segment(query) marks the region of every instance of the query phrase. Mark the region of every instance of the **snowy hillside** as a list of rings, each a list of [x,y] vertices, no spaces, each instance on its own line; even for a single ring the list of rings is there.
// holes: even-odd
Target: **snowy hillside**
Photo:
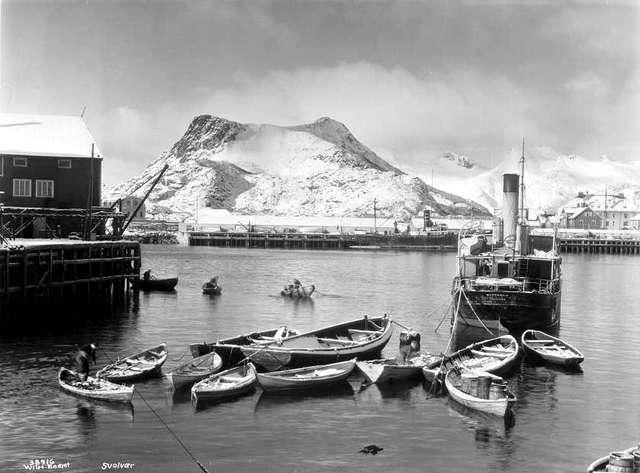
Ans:
[[[366,216],[372,214],[375,200],[379,216],[405,220],[427,208],[440,215],[487,215],[487,210],[473,202],[433,188],[418,178],[409,176],[385,161],[357,140],[343,124],[329,118],[322,118],[310,124],[288,127],[270,125],[242,124],[210,115],[195,117],[183,137],[166,153],[150,164],[141,175],[105,191],[105,201],[128,195],[168,164],[169,168],[147,201],[147,213],[157,218],[191,219],[197,207],[224,208],[242,213],[299,216]],[[145,186],[135,193],[141,196]]]
[[[561,154],[548,147],[532,147],[526,149],[525,181],[526,189],[526,205],[534,215],[541,211],[555,211],[571,202],[579,192],[589,192],[593,194],[604,194],[606,184],[609,193],[624,192],[630,202],[640,205],[640,162],[619,162],[603,157],[598,160],[590,160],[581,156]],[[448,191],[478,202],[491,210],[502,206],[502,174],[507,173],[519,173],[520,150],[513,149],[499,165],[489,170],[479,170],[459,167],[455,174],[448,168],[441,166],[435,171],[442,176],[436,179],[436,185]]]

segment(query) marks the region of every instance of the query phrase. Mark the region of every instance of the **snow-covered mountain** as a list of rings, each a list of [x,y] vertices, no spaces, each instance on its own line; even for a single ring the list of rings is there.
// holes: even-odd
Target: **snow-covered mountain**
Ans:
[[[640,162],[623,162],[612,160],[604,156],[597,160],[589,159],[580,156],[562,154],[548,147],[530,147],[525,150],[525,203],[533,215],[543,211],[556,211],[572,203],[579,192],[588,192],[592,194],[604,194],[606,185],[608,194],[623,192],[630,204],[640,207]],[[439,165],[436,170],[436,182],[439,187],[477,202],[492,210],[502,206],[502,174],[507,173],[520,173],[519,162],[521,151],[514,149],[507,154],[504,160],[491,170],[474,167],[458,166],[453,170],[450,165]]]
[[[330,118],[322,118],[312,123],[288,127],[263,124],[243,124],[210,115],[202,115],[193,119],[184,135],[165,153],[149,165],[139,176],[106,190],[105,201],[128,195],[160,171],[166,163],[169,167],[147,201],[147,213],[157,218],[191,219],[197,207],[225,208],[239,213],[299,216],[365,216],[373,214],[374,199],[380,216],[405,220],[427,208],[440,215],[488,215],[487,210],[474,202],[433,188],[418,178],[410,176],[385,161],[357,140],[344,125]],[[136,192],[138,196],[146,186]]]

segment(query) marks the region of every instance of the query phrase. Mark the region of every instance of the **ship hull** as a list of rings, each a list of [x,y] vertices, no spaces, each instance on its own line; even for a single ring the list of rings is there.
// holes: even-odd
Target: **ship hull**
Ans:
[[[553,333],[557,331],[560,322],[561,304],[561,295],[560,291],[552,293],[504,291],[496,290],[491,291],[483,290],[464,290],[463,295],[457,289],[453,293],[452,316],[453,322],[461,326],[487,328],[492,331],[507,331],[518,334],[528,329],[534,329]]]

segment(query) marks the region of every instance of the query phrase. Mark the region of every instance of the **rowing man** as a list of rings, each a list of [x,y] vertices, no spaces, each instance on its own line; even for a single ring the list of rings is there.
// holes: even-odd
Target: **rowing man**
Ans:
[[[96,359],[96,352],[97,346],[92,343],[91,344],[87,344],[80,347],[75,357],[76,371],[82,381],[86,381],[89,374],[89,370],[91,359],[95,365]]]

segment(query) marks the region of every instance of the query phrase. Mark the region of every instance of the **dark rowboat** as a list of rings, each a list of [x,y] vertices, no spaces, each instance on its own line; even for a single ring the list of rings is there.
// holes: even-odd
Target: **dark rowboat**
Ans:
[[[247,363],[213,375],[200,381],[192,386],[191,391],[191,400],[194,406],[197,406],[198,402],[209,400],[217,400],[235,398],[247,393],[253,390],[257,381],[256,370],[252,363]]]
[[[267,373],[257,373],[258,382],[265,391],[272,391],[302,389],[310,389],[329,386],[344,382],[352,372],[356,365],[356,359],[337,363],[286,370]]]
[[[433,381],[439,373],[445,374],[452,368],[461,368],[485,371],[495,375],[503,375],[513,370],[519,361],[519,347],[515,338],[510,335],[504,335],[499,337],[474,343],[452,354],[428,364],[422,371],[427,380]]]
[[[547,334],[541,331],[535,330],[527,330],[522,334],[521,341],[526,355],[534,359],[541,360],[552,364],[570,368],[577,368],[580,363],[584,360],[583,354],[575,348],[559,338]]]
[[[165,362],[168,355],[166,344],[163,344],[117,361],[106,366],[97,372],[95,376],[115,382],[129,381],[130,380],[156,376],[160,373],[162,364]]]
[[[222,368],[222,360],[217,353],[213,352],[206,355],[190,360],[175,368],[168,376],[174,388],[178,389],[192,384],[216,373]]]
[[[220,286],[212,286],[205,284],[202,286],[202,290],[203,294],[208,295],[220,295],[222,291],[222,287]]]
[[[178,282],[178,278],[171,278],[159,279],[153,278],[151,279],[141,279],[139,282],[139,286],[141,290],[146,291],[173,291]]]
[[[60,387],[67,392],[80,396],[105,401],[131,402],[134,392],[134,386],[125,386],[113,383],[103,379],[88,377],[86,381],[81,381],[76,372],[65,368],[60,368],[58,375],[58,382]]]
[[[636,471],[634,468],[634,457],[640,459],[640,447],[635,446],[621,452],[613,452],[606,456],[600,458],[590,464],[586,473],[612,471],[627,471],[631,472]]]
[[[214,350],[221,355],[225,363],[237,362],[246,357],[251,357],[251,361],[268,371],[272,371],[285,368],[294,368],[339,362],[354,358],[363,359],[377,358],[392,335],[392,325],[391,318],[385,315],[385,317],[371,318],[366,317],[316,330],[275,340],[264,339],[266,331],[228,339],[209,344],[191,345],[191,351],[196,357]]]

